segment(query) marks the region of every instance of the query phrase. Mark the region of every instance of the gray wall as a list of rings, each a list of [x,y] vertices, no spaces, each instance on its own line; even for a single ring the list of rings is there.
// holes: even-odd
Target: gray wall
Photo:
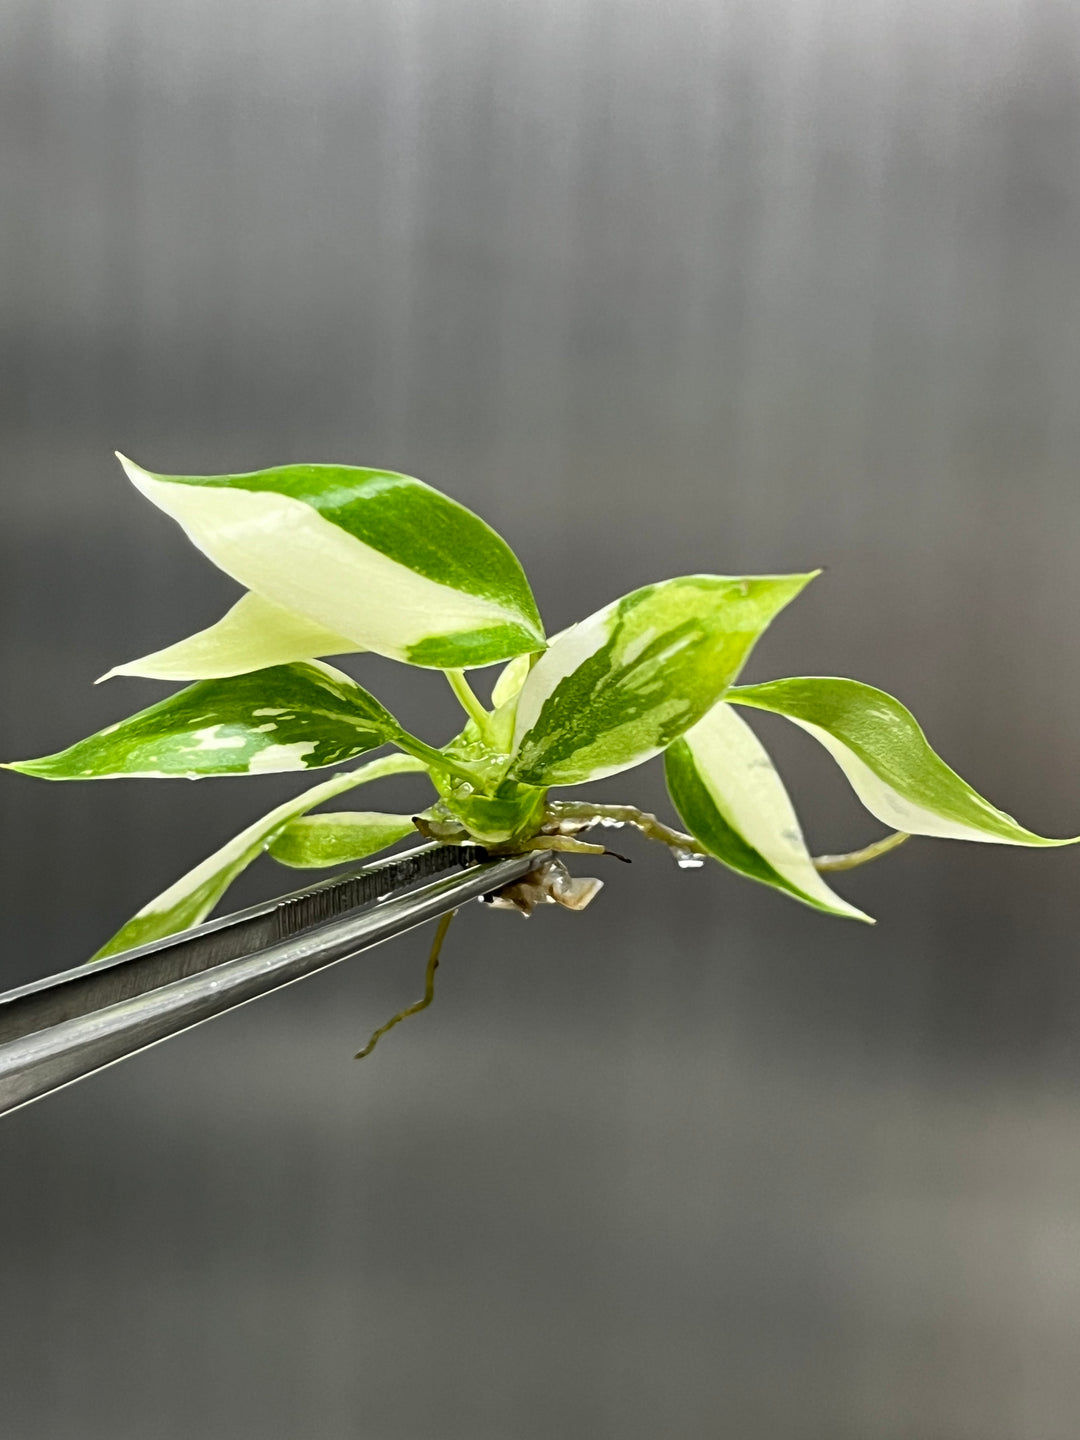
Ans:
[[[123,481],[114,447],[159,470],[216,471],[335,458],[418,473],[489,517],[523,556],[552,631],[638,584],[678,572],[828,568],[758,650],[751,674],[850,673],[904,697],[947,759],[996,802],[1049,835],[1080,830],[1077,751],[1080,498],[1080,16],[1069,0],[278,0],[7,0],[0,10],[0,496],[0,755],[43,754],[159,696],[151,682],[89,683],[105,669],[212,621],[237,592]],[[0,1389],[5,1440],[549,1440],[703,1440],[1073,1440],[1080,1404],[1080,983],[1075,855],[921,841],[841,886],[881,920],[875,931],[817,915],[720,871],[683,873],[640,846],[586,916],[467,914],[450,935],[437,1005],[358,1067],[349,1058],[374,1024],[418,991],[425,940],[415,935],[0,1122]],[[0,777],[3,985],[78,962],[149,896],[298,784],[296,780],[51,785]],[[817,849],[857,846],[879,833],[810,740],[764,724]],[[352,667],[413,725],[440,740],[453,716],[437,677],[362,658]],[[654,765],[594,793],[664,804]],[[267,865],[236,894],[246,900],[292,883]],[[406,781],[370,803],[413,804]]]

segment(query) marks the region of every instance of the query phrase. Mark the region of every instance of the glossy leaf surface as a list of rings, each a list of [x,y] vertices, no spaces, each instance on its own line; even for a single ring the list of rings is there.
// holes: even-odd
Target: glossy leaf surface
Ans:
[[[268,846],[270,856],[284,865],[301,868],[322,868],[365,858],[378,852],[411,834],[417,834],[411,815],[401,815],[355,811],[303,816],[291,821]]]
[[[181,681],[227,677],[273,666],[357,651],[363,647],[249,591],[215,624],[155,653],[115,666],[101,680],[123,675]]]
[[[985,800],[935,754],[911,712],[886,692],[852,680],[832,677],[800,677],[732,689],[727,700],[784,715],[812,735],[831,753],[868,811],[891,828],[909,833],[984,842],[1051,847],[1074,842],[1068,839],[1049,839],[1031,832]]]
[[[166,778],[301,770],[341,763],[402,735],[396,721],[375,699],[343,673],[317,662],[273,668],[227,679],[201,681],[59,753],[6,767],[43,778],[61,780],[124,776]]]
[[[292,820],[320,804],[362,784],[390,775],[425,770],[421,762],[405,755],[391,755],[374,760],[350,773],[337,775],[273,809],[243,831],[141,909],[92,957],[97,960],[175,933],[205,920],[230,885],[273,841]]]
[[[763,745],[730,705],[722,701],[665,752],[665,770],[670,795],[688,831],[718,860],[739,873],[783,891],[819,909],[837,915],[869,920],[868,916],[836,895],[813,867],[792,802]]]
[[[195,545],[248,589],[360,647],[417,665],[448,669],[481,666],[543,648],[543,630],[527,580],[513,552],[490,527],[467,509],[415,478],[391,472],[336,465],[292,465],[251,473],[211,477],[155,475],[120,457],[128,476],[140,491],[180,523]]]
[[[530,671],[518,699],[510,777],[535,785],[566,785],[617,773],[656,755],[703,717],[734,679],[755,642],[773,618],[808,582],[810,575],[735,578],[697,575],[673,579],[634,591],[561,634]]]

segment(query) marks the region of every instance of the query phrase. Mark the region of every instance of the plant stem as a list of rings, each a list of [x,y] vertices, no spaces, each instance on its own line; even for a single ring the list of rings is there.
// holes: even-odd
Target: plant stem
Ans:
[[[465,672],[459,668],[444,671],[451,688],[465,712],[476,724],[485,738],[487,737],[490,717],[489,712],[484,708],[471,689],[465,676]]]
[[[612,827],[632,826],[649,839],[661,842],[674,850],[708,856],[708,850],[693,837],[667,826],[654,815],[626,805],[552,801],[547,806],[548,820],[543,830],[547,834],[575,834],[598,825]],[[849,870],[870,862],[890,852],[911,837],[905,832],[896,832],[855,852],[815,857],[812,864],[820,873]]]
[[[629,825],[639,830],[646,838],[664,843],[672,848],[704,855],[709,853],[696,839],[664,824],[654,815],[626,805],[552,801],[547,806],[552,827],[556,833],[572,833],[598,825],[617,828]]]
[[[421,760],[427,767],[442,770],[480,789],[482,782],[476,771],[404,731],[399,731],[392,742],[408,754]]]
[[[833,872],[851,869],[874,860],[896,848],[910,838],[909,833],[897,831],[858,851],[842,854],[821,856],[814,859],[815,868],[820,872]]]

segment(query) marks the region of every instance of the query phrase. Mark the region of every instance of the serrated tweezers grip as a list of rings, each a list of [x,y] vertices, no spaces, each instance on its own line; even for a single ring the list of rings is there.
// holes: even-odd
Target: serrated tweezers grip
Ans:
[[[479,860],[400,895],[397,891],[437,869],[440,847],[427,847],[335,882],[207,925],[188,943],[186,962],[175,947],[145,947],[101,968],[101,983],[111,969],[117,990],[89,996],[81,984],[95,981],[98,967],[85,967],[0,997],[0,1113],[5,1113],[253,999],[272,992],[519,879],[547,857],[545,852]],[[165,965],[171,967],[153,984],[138,985]],[[360,909],[342,906],[349,894],[359,895]],[[236,954],[237,934],[247,939],[242,953]],[[379,874],[390,870],[393,882]]]

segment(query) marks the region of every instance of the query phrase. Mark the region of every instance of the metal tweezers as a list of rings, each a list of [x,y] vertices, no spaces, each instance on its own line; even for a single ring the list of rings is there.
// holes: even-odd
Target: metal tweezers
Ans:
[[[545,851],[490,858],[480,847],[428,845],[338,875],[333,879],[96,962],[92,962],[0,994],[0,1115],[15,1109],[172,1036],[360,952],[475,899],[493,895],[551,858]]]

